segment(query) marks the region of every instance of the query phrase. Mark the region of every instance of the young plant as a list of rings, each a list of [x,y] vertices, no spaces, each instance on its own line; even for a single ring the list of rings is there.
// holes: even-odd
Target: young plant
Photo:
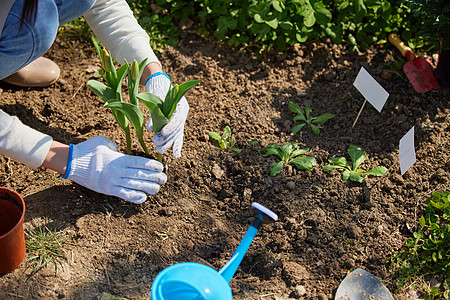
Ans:
[[[177,84],[170,88],[166,95],[164,101],[157,96],[148,92],[143,92],[136,95],[137,99],[143,102],[147,108],[151,111],[151,116],[153,124],[153,129],[156,134],[168,123],[171,116],[175,110],[180,99],[184,96],[186,92],[202,80],[192,80],[183,83],[179,85]],[[162,162],[162,155],[158,152],[158,160]]]
[[[106,49],[101,50],[97,39],[93,38],[94,44],[102,63],[103,75],[107,84],[94,80],[88,81],[87,86],[105,102],[104,107],[111,109],[119,125],[124,131],[126,135],[127,145],[127,153],[131,155],[131,138],[129,122],[133,125],[140,144],[146,154],[150,154],[143,138],[144,126],[144,117],[139,105],[140,100],[150,111],[153,124],[153,128],[155,133],[159,132],[168,122],[182,96],[191,88],[201,80],[194,80],[186,82],[180,85],[175,84],[167,93],[164,100],[148,92],[138,92],[139,84],[147,59],[146,59],[139,64],[135,59],[131,65],[125,59],[125,64],[116,71],[111,55]],[[129,102],[124,101],[122,94],[122,85],[124,80],[128,75],[128,86]],[[158,153],[158,160],[162,162],[162,155]]]
[[[292,164],[298,169],[306,171],[310,171],[317,163],[314,157],[300,156],[310,150],[309,148],[297,149],[297,143],[288,142],[282,146],[275,143],[269,144],[266,148],[266,152],[260,155],[265,157],[271,155],[275,155],[281,159],[280,161],[271,164],[269,171],[271,176],[275,176],[281,172],[285,164]]]
[[[316,117],[311,117],[310,112],[311,114],[312,108],[305,108],[304,112],[297,104],[293,102],[289,102],[288,107],[289,110],[297,115],[292,119],[297,122],[299,120],[303,122],[293,127],[291,131],[294,134],[299,132],[305,125],[309,124],[314,134],[319,135],[320,131],[319,127],[314,124],[322,124],[326,123],[329,119],[333,118],[335,115],[327,113]]]
[[[142,111],[139,108],[136,96],[137,86],[147,60],[144,60],[139,66],[135,60],[132,65],[126,63],[116,70],[113,60],[109,52],[104,47],[101,51],[98,41],[93,38],[94,45],[101,60],[102,70],[102,74],[107,84],[94,80],[89,80],[87,86],[98,96],[105,102],[104,107],[110,108],[117,122],[126,134],[126,143],[127,153],[131,155],[131,132],[129,123],[131,122],[135,130],[139,141],[145,153],[149,153],[143,138],[144,119]],[[125,102],[122,93],[122,86],[124,79],[128,74],[128,87],[130,95],[130,102]]]
[[[397,285],[400,287],[418,281],[425,282],[429,278],[442,278],[443,282],[440,286],[430,286],[424,283],[423,288],[425,295],[425,299],[450,299],[450,278],[448,275],[450,271],[450,209],[449,192],[446,191],[441,193],[435,192],[427,199],[425,212],[418,220],[418,227],[417,231],[413,232],[413,236],[407,239],[401,251],[394,253],[391,259],[391,264],[393,271],[398,273]]]
[[[345,181],[349,180],[361,183],[365,180],[362,176],[372,175],[373,176],[383,176],[387,172],[387,168],[383,166],[378,166],[370,170],[366,171],[359,169],[360,165],[366,160],[367,154],[358,147],[351,144],[347,151],[352,161],[352,166],[348,163],[345,157],[331,158],[327,160],[332,164],[323,166],[323,171],[327,172],[333,169],[343,169],[342,179]]]
[[[67,250],[66,246],[68,238],[64,236],[53,228],[46,226],[47,220],[43,223],[39,223],[34,219],[31,224],[34,226],[25,230],[25,237],[27,253],[27,258],[26,260],[27,268],[32,268],[31,276],[50,263],[54,263],[55,268],[56,273],[57,271],[58,264],[61,264],[63,260],[67,260],[66,253]]]
[[[234,147],[235,143],[235,137],[231,137],[231,130],[229,126],[226,126],[222,135],[218,133],[211,131],[209,132],[209,136],[213,139],[214,139],[220,148],[216,148],[216,150],[222,150],[231,149],[236,152],[239,153],[241,152],[241,149],[237,148]]]

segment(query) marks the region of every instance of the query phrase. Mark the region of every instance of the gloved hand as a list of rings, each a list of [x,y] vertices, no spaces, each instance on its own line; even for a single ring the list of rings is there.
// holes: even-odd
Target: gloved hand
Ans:
[[[176,158],[181,157],[181,149],[183,144],[184,128],[189,109],[189,105],[185,97],[183,96],[178,103],[176,108],[171,117],[168,124],[163,127],[162,130],[154,135],[153,140],[156,146],[156,150],[160,153],[165,153],[173,144],[173,153]],[[150,76],[145,83],[146,91],[156,95],[164,101],[166,95],[171,85],[169,77],[165,73],[159,72]],[[153,130],[153,125],[150,117],[146,125],[149,130]]]
[[[163,165],[157,161],[142,157],[123,154],[118,152],[117,144],[105,137],[101,136],[97,136],[75,145],[70,145],[69,161],[67,167],[67,172],[61,177],[69,179],[81,185],[97,192],[118,197],[137,204],[143,203],[147,198],[146,194],[155,194],[159,191],[160,185],[164,184],[167,180],[167,176],[163,172]]]

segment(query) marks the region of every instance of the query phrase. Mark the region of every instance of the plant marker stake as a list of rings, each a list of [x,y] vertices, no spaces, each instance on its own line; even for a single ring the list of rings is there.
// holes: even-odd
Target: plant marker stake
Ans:
[[[365,100],[362,105],[356,118],[352,126],[352,128],[354,127],[364,107],[367,101],[368,100]]]

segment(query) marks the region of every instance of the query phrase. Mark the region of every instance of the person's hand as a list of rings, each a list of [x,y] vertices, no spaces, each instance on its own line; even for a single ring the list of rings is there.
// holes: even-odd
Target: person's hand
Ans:
[[[189,105],[185,97],[183,96],[178,103],[176,108],[171,117],[168,124],[163,127],[160,132],[156,133],[153,138],[153,140],[156,146],[156,150],[160,153],[165,153],[173,144],[173,153],[176,158],[181,157],[181,149],[183,145],[184,129],[185,122],[189,111]],[[147,92],[154,94],[164,101],[166,95],[171,85],[169,77],[165,73],[159,72],[149,77],[146,82],[145,85]],[[150,117],[146,125],[149,130],[153,130],[153,125]]]
[[[143,203],[147,198],[147,194],[155,194],[159,191],[160,185],[164,184],[167,180],[167,176],[163,172],[163,165],[157,161],[142,157],[123,154],[118,152],[117,144],[105,137],[101,136],[96,136],[76,145],[70,145],[69,161],[67,166],[67,170],[63,177],[71,180],[81,185],[97,192],[118,197],[137,204]]]

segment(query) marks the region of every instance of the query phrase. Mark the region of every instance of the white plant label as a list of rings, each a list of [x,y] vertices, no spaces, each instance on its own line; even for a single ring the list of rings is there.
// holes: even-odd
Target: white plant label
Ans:
[[[401,174],[403,175],[416,161],[415,149],[414,144],[414,125],[401,139],[399,145],[399,155]]]
[[[368,72],[362,66],[353,84],[368,102],[378,110],[380,113],[386,101],[389,96],[389,94]]]

